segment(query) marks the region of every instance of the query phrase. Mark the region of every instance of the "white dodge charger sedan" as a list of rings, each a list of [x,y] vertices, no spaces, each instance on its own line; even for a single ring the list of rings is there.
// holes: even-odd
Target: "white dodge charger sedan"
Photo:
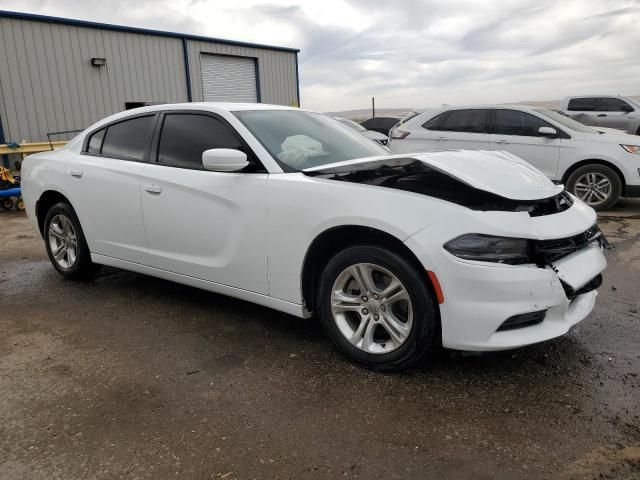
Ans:
[[[113,115],[88,128],[62,149],[29,156],[24,163],[22,188],[28,216],[42,235],[53,266],[67,279],[87,278],[102,264],[158,277],[244,299],[301,317],[316,314],[339,349],[354,361],[372,368],[387,370],[407,368],[434,345],[467,350],[496,350],[518,347],[562,335],[591,312],[606,263],[603,251],[606,241],[597,227],[595,211],[524,161],[506,152],[457,151],[389,156],[382,147],[324,115],[293,108],[251,104],[192,103],[146,107]]]

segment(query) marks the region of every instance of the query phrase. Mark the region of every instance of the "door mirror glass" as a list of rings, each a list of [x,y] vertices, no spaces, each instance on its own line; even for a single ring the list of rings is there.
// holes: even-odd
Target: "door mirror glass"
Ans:
[[[541,137],[542,136],[546,137],[553,138],[557,137],[557,130],[551,127],[543,126],[538,129],[538,132]]]
[[[232,172],[241,170],[249,164],[246,154],[238,150],[232,149],[221,148],[217,149],[211,149],[207,150],[202,153],[202,162],[204,169],[211,171],[224,172]]]

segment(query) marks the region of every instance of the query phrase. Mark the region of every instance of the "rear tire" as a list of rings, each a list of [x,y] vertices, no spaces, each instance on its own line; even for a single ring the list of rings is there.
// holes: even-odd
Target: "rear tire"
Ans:
[[[340,351],[350,360],[368,368],[384,371],[397,371],[409,368],[421,359],[433,345],[439,322],[437,304],[425,277],[406,259],[384,248],[373,246],[361,245],[347,248],[337,254],[329,261],[321,275],[318,301],[320,318],[325,329]]]
[[[567,189],[574,195],[579,198],[597,211],[606,210],[614,206],[620,198],[622,191],[622,181],[617,173],[611,168],[605,165],[599,164],[589,164],[580,167],[570,174],[567,180]]]
[[[59,202],[51,207],[47,212],[44,223],[43,235],[48,256],[55,269],[65,278],[73,280],[84,280],[92,278],[99,269],[99,265],[94,264],[91,260],[90,252],[79,221],[73,208],[67,202]]]

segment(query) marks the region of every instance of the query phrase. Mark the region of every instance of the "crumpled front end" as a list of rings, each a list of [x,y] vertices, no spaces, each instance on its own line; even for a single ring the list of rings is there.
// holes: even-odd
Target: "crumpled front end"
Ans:
[[[606,263],[604,252],[606,241],[596,225],[596,212],[577,200],[569,209],[548,215],[533,216],[525,212],[483,212],[461,213],[458,218],[450,218],[424,229],[408,239],[406,243],[418,257],[426,269],[436,274],[445,300],[440,306],[443,346],[463,350],[500,350],[518,347],[547,340],[565,334],[571,327],[585,318],[593,308]],[[460,258],[445,249],[444,245],[452,239],[471,232],[482,234],[526,239],[530,246],[531,261],[517,265]]]

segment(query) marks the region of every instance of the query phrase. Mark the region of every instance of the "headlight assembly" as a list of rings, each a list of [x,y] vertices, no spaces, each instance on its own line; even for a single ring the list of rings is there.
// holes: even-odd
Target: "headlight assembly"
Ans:
[[[629,153],[636,154],[640,154],[640,146],[636,145],[629,145],[621,144],[620,146],[626,151]]]
[[[444,245],[445,249],[452,254],[460,258],[479,261],[501,263],[516,265],[530,263],[534,263],[531,257],[530,252],[529,241],[525,239],[493,236],[481,234],[467,234],[455,238]]]

